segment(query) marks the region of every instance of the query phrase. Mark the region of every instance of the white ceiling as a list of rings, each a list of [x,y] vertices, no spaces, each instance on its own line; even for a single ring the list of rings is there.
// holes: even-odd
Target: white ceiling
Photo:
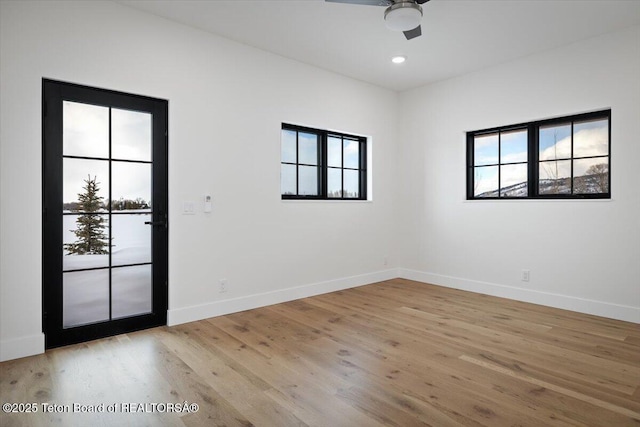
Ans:
[[[383,21],[384,7],[330,3],[323,0],[196,0],[116,0],[122,4],[160,16],[289,58],[397,91],[410,89],[570,43],[627,27],[640,24],[640,0],[615,1],[577,0],[433,0],[423,5],[422,37],[407,41],[402,34],[388,30]],[[409,57],[404,64],[395,65],[390,62],[391,57],[399,54]]]

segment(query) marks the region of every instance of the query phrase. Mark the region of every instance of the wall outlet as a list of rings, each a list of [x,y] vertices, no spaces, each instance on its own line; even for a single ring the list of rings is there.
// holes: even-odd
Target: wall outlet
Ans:
[[[521,280],[524,282],[529,282],[530,280],[530,270],[525,270],[527,269],[523,270],[522,269],[521,276]]]
[[[383,265],[386,266],[388,265],[388,258],[386,255],[383,259]]]
[[[220,279],[219,284],[219,293],[226,293],[228,288],[228,284],[227,279]]]

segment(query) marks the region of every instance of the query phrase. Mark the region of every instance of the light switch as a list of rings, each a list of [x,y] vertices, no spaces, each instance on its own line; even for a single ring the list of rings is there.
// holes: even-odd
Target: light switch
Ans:
[[[195,213],[195,202],[191,201],[185,201],[184,203],[183,201],[183,206],[182,213],[185,215],[194,215]]]
[[[211,195],[205,195],[204,198],[204,212],[207,213],[211,213],[212,211],[212,199]]]

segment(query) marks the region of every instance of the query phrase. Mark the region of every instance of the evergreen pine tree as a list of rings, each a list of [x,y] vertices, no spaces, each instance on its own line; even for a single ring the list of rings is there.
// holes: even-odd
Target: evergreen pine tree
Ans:
[[[78,193],[79,207],[85,212],[76,219],[77,230],[71,230],[76,236],[78,240],[73,243],[63,245],[69,254],[85,255],[98,254],[108,254],[108,239],[104,232],[106,227],[105,219],[97,213],[103,205],[103,197],[98,196],[99,188],[96,175],[92,180],[90,176],[84,180],[85,184],[83,187],[84,193]]]

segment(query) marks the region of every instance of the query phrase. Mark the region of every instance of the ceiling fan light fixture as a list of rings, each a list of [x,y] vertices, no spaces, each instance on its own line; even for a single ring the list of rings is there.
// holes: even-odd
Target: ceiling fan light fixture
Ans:
[[[423,15],[421,6],[416,3],[405,1],[399,1],[386,9],[384,17],[387,28],[396,31],[409,31],[419,26]]]

